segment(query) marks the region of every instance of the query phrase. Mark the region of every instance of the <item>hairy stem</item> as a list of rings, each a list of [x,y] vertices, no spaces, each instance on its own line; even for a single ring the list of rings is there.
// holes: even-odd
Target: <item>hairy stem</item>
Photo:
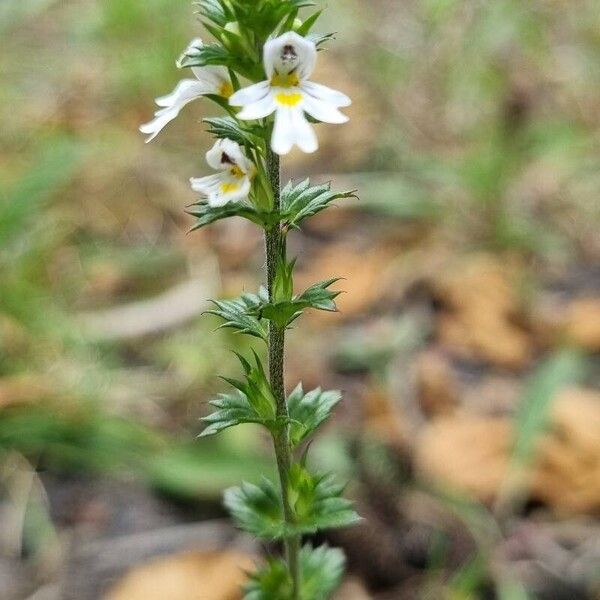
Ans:
[[[284,422],[288,419],[288,410],[285,392],[284,370],[285,330],[270,321],[268,341],[269,369],[269,379],[276,401],[277,416]],[[282,501],[285,520],[289,525],[294,523],[294,515],[289,499],[289,473],[292,462],[292,453],[289,436],[289,428],[287,424],[273,437],[277,465],[281,487]],[[277,225],[265,233],[267,284],[270,300],[272,296],[278,260],[286,254],[286,239],[279,226]],[[299,556],[301,542],[300,535],[285,539],[286,558],[293,582],[293,599],[300,600],[300,579]],[[267,153],[267,173],[273,190],[274,210],[278,210],[280,203],[280,168],[279,157],[269,149]]]

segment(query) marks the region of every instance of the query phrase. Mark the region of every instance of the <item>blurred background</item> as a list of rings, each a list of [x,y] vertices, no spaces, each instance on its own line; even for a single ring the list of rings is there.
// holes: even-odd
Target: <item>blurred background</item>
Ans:
[[[600,305],[600,9],[595,0],[346,0],[331,2],[319,29],[341,32],[321,58],[315,79],[353,96],[348,126],[319,126],[322,149],[316,156],[294,154],[284,160],[285,178],[334,179],[336,188],[358,188],[361,202],[343,204],[314,219],[290,241],[299,266],[298,288],[332,276],[344,277],[338,315],[307,314],[288,337],[288,386],[342,388],[346,399],[312,447],[313,465],[339,473],[366,520],[364,525],[323,536],[346,551],[350,569],[339,600],[600,598]],[[204,35],[187,0],[4,0],[0,5],[0,181],[0,599],[237,600],[242,573],[264,549],[233,530],[221,505],[222,489],[273,470],[269,442],[251,425],[210,440],[196,441],[207,400],[224,388],[217,374],[237,374],[239,366],[229,349],[250,350],[251,344],[204,315],[209,300],[256,290],[262,279],[262,239],[247,222],[229,221],[190,235],[184,207],[194,201],[187,178],[207,173],[203,156],[210,143],[200,118],[219,113],[207,102],[194,102],[148,147],[136,128],[151,118],[154,97],[168,93],[182,76],[173,63],[192,37]]]

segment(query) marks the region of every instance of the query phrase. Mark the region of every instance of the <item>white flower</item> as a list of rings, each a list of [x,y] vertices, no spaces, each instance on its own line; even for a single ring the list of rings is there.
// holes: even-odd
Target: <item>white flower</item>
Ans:
[[[182,79],[171,94],[158,98],[154,101],[161,108],[155,112],[154,119],[138,128],[142,133],[150,135],[146,142],[152,141],[168,123],[177,117],[182,108],[190,102],[203,96],[211,94],[229,98],[234,91],[226,68],[221,66],[207,66],[203,67],[191,67],[196,79]],[[184,54],[192,53],[203,46],[201,39],[194,39],[189,46]]]
[[[345,94],[307,80],[315,68],[317,51],[314,43],[294,32],[288,32],[277,38],[267,42],[264,47],[264,65],[269,80],[246,87],[232,95],[229,101],[232,106],[243,107],[237,118],[251,120],[263,118],[275,112],[275,123],[271,144],[273,151],[279,154],[287,154],[295,144],[304,152],[311,153],[318,149],[318,141],[313,128],[306,118],[305,113],[322,122],[331,123],[344,123],[349,119],[337,109],[351,105],[351,101]]]
[[[210,167],[221,172],[206,177],[190,179],[192,189],[206,196],[210,206],[217,207],[223,206],[233,201],[246,200],[251,188],[251,180],[255,173],[254,165],[244,154],[240,146],[234,141],[227,139],[219,139],[206,155],[206,160]]]

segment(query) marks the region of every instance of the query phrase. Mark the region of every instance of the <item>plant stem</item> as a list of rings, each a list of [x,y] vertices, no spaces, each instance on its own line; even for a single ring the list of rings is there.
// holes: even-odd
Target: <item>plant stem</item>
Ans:
[[[292,462],[292,451],[289,436],[289,428],[287,424],[288,412],[285,390],[284,371],[285,330],[270,321],[268,340],[269,368],[269,380],[276,402],[277,417],[286,424],[273,436],[274,446],[280,482],[284,517],[287,524],[292,525],[294,521],[294,515],[289,499],[289,473]],[[267,286],[271,301],[278,260],[286,255],[286,239],[278,224],[265,233],[266,252]],[[293,584],[293,600],[299,600],[301,587],[299,557],[301,541],[299,534],[285,539],[285,553]],[[280,204],[280,164],[278,155],[267,149],[267,172],[273,191],[274,204],[273,209],[278,211]]]

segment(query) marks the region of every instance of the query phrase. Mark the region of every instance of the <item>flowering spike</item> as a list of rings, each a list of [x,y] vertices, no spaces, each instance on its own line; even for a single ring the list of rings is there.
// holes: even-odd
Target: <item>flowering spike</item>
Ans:
[[[205,159],[214,173],[189,180],[192,188],[201,198],[187,211],[197,219],[191,230],[234,216],[245,218],[264,230],[266,245],[266,283],[257,294],[244,294],[238,299],[214,301],[210,313],[222,319],[222,326],[267,343],[268,363],[254,349],[250,360],[236,352],[244,373],[240,379],[221,377],[234,388],[208,403],[214,411],[203,419],[203,438],[246,422],[263,427],[272,438],[280,479],[276,483],[264,478],[258,484],[246,483],[225,493],[225,503],[239,526],[263,538],[284,540],[286,559],[271,560],[251,578],[246,590],[246,600],[328,600],[341,579],[344,565],[343,552],[323,547],[302,546],[302,536],[325,528],[349,526],[359,520],[349,501],[341,497],[344,489],[330,474],[312,474],[308,459],[311,437],[326,420],[342,397],[340,393],[317,388],[306,393],[300,383],[288,396],[284,376],[285,332],[307,308],[335,312],[338,291],[330,290],[337,277],[310,286],[302,293],[294,294],[294,260],[287,260],[287,233],[340,199],[355,197],[353,192],[332,192],[330,183],[314,186],[307,180],[280,188],[280,155],[287,154],[295,145],[308,154],[319,148],[313,122],[344,123],[348,118],[339,110],[352,104],[345,94],[311,81],[319,47],[334,36],[311,33],[321,11],[312,11],[302,22],[301,9],[316,5],[312,0],[197,0],[198,13],[216,42],[204,45],[200,39],[193,40],[178,61],[179,68],[191,68],[194,78],[182,80],[171,94],[157,99],[158,109],[153,120],[139,128],[152,139],[189,103],[204,96],[226,111],[227,115],[203,120],[216,140]]]

